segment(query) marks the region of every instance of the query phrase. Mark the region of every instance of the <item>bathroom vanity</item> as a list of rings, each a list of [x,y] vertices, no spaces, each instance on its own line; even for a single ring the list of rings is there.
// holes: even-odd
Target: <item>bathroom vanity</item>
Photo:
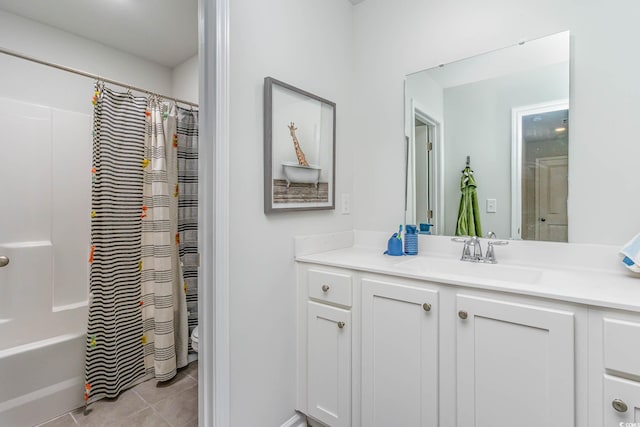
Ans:
[[[391,257],[383,255],[387,234],[356,231],[296,239],[298,281],[297,408],[311,419],[333,427],[446,426],[498,427],[515,425],[528,427],[611,426],[640,421],[640,280],[618,266],[617,248],[610,246],[538,243],[511,241],[509,246],[496,249],[497,265],[467,263],[459,260],[461,247],[442,236],[420,236],[421,253],[414,257]]]

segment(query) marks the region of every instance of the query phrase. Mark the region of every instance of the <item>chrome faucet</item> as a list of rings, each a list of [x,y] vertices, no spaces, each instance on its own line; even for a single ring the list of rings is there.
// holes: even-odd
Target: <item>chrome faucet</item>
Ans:
[[[465,261],[479,263],[488,263],[493,264],[497,263],[494,246],[503,246],[509,243],[505,241],[496,240],[487,242],[487,251],[485,256],[483,256],[480,239],[476,236],[468,237],[460,238],[452,238],[452,241],[463,243],[464,245],[462,250],[461,261]]]

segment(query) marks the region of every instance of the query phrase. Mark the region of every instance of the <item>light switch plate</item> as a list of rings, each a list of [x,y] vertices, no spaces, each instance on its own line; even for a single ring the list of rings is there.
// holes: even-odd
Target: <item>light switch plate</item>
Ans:
[[[497,211],[497,203],[496,199],[487,199],[486,202],[486,209],[487,213],[496,213]]]
[[[350,196],[348,193],[344,193],[342,194],[341,195],[341,214],[346,215],[350,214]]]

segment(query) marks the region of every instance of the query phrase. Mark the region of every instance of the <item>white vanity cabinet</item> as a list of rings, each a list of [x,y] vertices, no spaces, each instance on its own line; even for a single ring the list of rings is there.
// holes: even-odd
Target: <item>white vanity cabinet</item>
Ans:
[[[297,409],[323,423],[330,426],[343,427],[351,426],[351,400],[352,326],[350,309],[352,302],[352,273],[344,270],[311,267],[298,270],[305,289],[300,289],[298,308],[298,396]]]
[[[505,427],[515,425],[527,427],[570,427],[587,425],[588,387],[589,310],[587,306],[536,297],[356,270],[299,262],[298,267],[298,376],[297,409],[313,420],[332,427],[377,427],[400,426],[433,427]],[[630,359],[616,364],[619,369],[633,370]],[[590,424],[601,427],[608,424]]]
[[[438,314],[438,290],[426,288],[417,281],[415,285],[408,281],[399,282],[389,278],[380,279],[364,277],[360,280],[362,313],[361,334],[361,425],[371,427],[406,426],[425,427],[438,425]]]
[[[589,354],[590,362],[590,427],[611,426],[640,425],[640,315],[636,313],[610,310],[591,310],[590,315],[590,349]]]
[[[574,426],[575,399],[574,380],[575,361],[574,354],[574,312],[554,309],[533,303],[517,303],[498,297],[480,297],[459,292],[456,298],[457,310],[457,404],[458,426],[493,427],[517,425],[523,427],[559,427]]]

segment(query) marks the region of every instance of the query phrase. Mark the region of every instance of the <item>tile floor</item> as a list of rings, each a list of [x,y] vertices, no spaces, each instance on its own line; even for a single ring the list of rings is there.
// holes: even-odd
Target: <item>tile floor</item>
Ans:
[[[190,427],[198,427],[198,411],[197,407],[198,393],[197,371],[199,362],[195,361],[179,371],[175,378],[169,382],[158,386],[155,380],[150,380],[124,392],[116,399],[103,399],[90,406],[91,411],[85,415],[83,407],[43,424],[37,427]]]

